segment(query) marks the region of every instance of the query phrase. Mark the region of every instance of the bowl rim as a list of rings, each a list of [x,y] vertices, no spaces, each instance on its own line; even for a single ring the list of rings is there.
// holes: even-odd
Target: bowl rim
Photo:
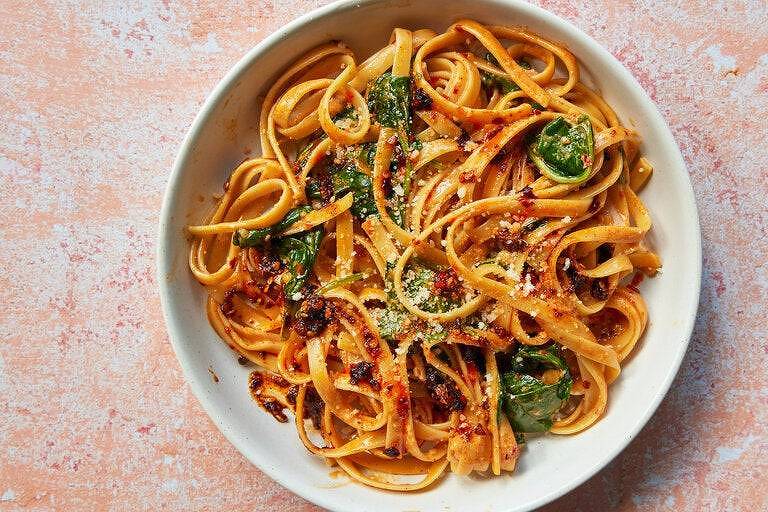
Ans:
[[[163,197],[158,226],[156,256],[156,272],[162,312],[171,343],[182,370],[185,380],[208,416],[221,433],[246,459],[280,485],[310,502],[331,510],[354,512],[331,499],[327,499],[321,489],[312,489],[293,481],[276,468],[253,456],[244,439],[230,431],[214,411],[213,400],[204,391],[202,383],[193,377],[192,361],[195,357],[189,349],[184,348],[174,324],[176,320],[171,310],[171,285],[166,278],[174,271],[166,243],[170,240],[169,231],[178,194],[178,184],[189,161],[194,145],[217,106],[236,85],[239,79],[257,59],[285,38],[309,23],[337,12],[377,3],[386,3],[392,0],[338,0],[308,12],[280,27],[256,44],[231,67],[206,98],[191,124],[176,155]],[[688,220],[690,232],[695,233],[695,246],[691,248],[696,262],[691,274],[695,277],[695,286],[689,297],[686,317],[680,331],[684,336],[658,391],[627,436],[603,452],[596,462],[570,481],[530,501],[528,510],[543,506],[568,493],[588,480],[604,468],[629,445],[648,422],[666,396],[687,351],[697,316],[702,274],[702,244],[698,210],[689,173],[684,172],[682,178],[686,196],[682,199],[690,216]],[[681,152],[666,121],[653,101],[625,66],[605,48],[585,32],[561,17],[541,7],[518,0],[492,0],[513,10],[522,11],[567,34],[564,43],[578,39],[613,65],[613,71],[621,76],[625,84],[637,90],[646,105],[643,110],[665,132],[660,135],[670,139],[676,150],[670,157],[675,160],[677,169],[687,171]]]

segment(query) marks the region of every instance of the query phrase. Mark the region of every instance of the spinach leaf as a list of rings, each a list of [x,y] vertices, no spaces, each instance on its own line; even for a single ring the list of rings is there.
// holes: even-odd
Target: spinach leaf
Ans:
[[[275,236],[274,246],[280,259],[285,263],[292,276],[284,286],[284,294],[287,301],[291,301],[296,294],[300,294],[309,277],[312,270],[323,234],[323,228],[319,226],[305,232],[283,237],[279,236],[312,210],[312,206],[304,205],[292,209],[277,223],[269,227],[250,230],[238,230],[233,237],[233,244],[242,247],[251,247],[263,245],[267,242],[267,236]]]
[[[492,88],[496,87],[504,94],[515,91],[520,90],[519,86],[505,76],[500,75],[485,70],[481,70],[481,83],[487,88]],[[485,55],[485,60],[498,67],[500,65],[496,58],[488,51]],[[519,66],[529,70],[534,68],[526,59],[517,59],[516,61]],[[531,103],[532,107],[541,110],[545,110],[542,106],[536,103]]]
[[[411,130],[412,118],[410,110],[410,77],[406,76],[393,77],[389,70],[378,77],[374,83],[368,95],[368,102],[369,110],[374,113],[379,123],[383,126],[406,132]]]
[[[410,190],[411,175],[413,170],[409,155],[413,148],[411,144],[412,119],[411,106],[411,80],[409,76],[392,76],[391,71],[387,71],[377,78],[368,94],[368,101],[369,109],[375,116],[379,123],[383,126],[395,129],[400,147],[405,157],[405,169],[402,185],[406,197]]]
[[[515,432],[545,432],[551,428],[553,421],[552,417],[562,406],[564,402],[570,395],[572,380],[565,361],[559,356],[557,348],[553,346],[545,350],[527,346],[520,349],[512,360],[512,369],[502,375],[502,394],[501,398],[503,409],[507,415]],[[548,383],[536,376],[547,370],[559,370],[560,376],[556,382]]]
[[[496,58],[489,52],[485,52],[485,60],[498,67],[500,67],[500,64]],[[517,64],[523,68],[528,70],[533,69],[532,65],[526,60],[521,58],[516,59]]]
[[[323,235],[323,228],[319,226],[309,231],[289,236],[278,238],[275,243],[278,255],[285,263],[292,276],[284,286],[284,294],[287,302],[300,300],[303,296],[302,291],[311,273]]]
[[[579,183],[586,180],[590,175],[594,158],[594,141],[592,125],[587,115],[579,117],[576,123],[572,124],[563,117],[559,117],[547,124],[528,147],[528,155],[542,174],[556,182],[563,183]]]
[[[390,216],[395,223],[403,229],[405,226],[405,202],[404,197],[396,194],[389,198],[390,206],[387,210]],[[376,154],[376,147],[375,143],[363,143],[357,157],[364,162],[370,167],[373,167],[374,161]],[[414,140],[411,144],[411,149],[422,150],[423,144],[418,140]],[[390,174],[394,175],[397,171],[397,162],[390,162]],[[402,188],[404,196],[408,194],[405,183]],[[408,160],[406,171],[408,173],[408,168],[411,164]],[[375,202],[373,204],[375,210]]]
[[[272,227],[268,227],[264,228],[260,228],[252,230],[248,230],[242,229],[235,232],[232,241],[233,245],[241,247],[252,247],[257,246],[263,243],[267,236],[271,235],[272,231]]]
[[[341,164],[329,165],[327,173],[309,179],[305,188],[307,196],[310,200],[325,202],[344,195],[351,191],[353,195],[353,203],[350,211],[356,217],[364,221],[369,216],[378,214],[374,199],[371,180],[364,172],[360,171],[353,161],[348,160]]]
[[[524,346],[519,349],[516,355],[512,360],[512,370],[521,373],[530,373],[543,370],[543,369],[552,368],[562,370],[569,370],[564,360],[560,357],[556,346],[553,345],[544,350],[533,346]]]
[[[272,226],[250,230],[243,229],[236,231],[233,237],[233,244],[240,247],[252,247],[260,245],[266,240],[267,236],[275,236],[285,231],[298,221],[310,211],[312,211],[312,206],[305,205],[290,209],[281,220]]]
[[[487,88],[498,88],[502,94],[507,94],[514,91],[520,90],[520,87],[515,83],[506,77],[483,70],[481,70],[481,83]]]
[[[319,179],[313,179],[311,176],[307,181],[305,188],[305,192],[307,197],[310,201],[322,201],[326,200],[321,190],[321,185]]]
[[[370,167],[373,167],[376,153],[376,144],[373,142],[365,142],[360,147],[360,151],[358,157]]]
[[[365,173],[361,172],[353,162],[348,162],[339,166],[332,166],[330,170],[333,184],[334,195],[339,196],[343,195],[350,191],[353,192],[353,203],[350,209],[351,213],[356,217],[363,220],[372,215],[377,215],[377,210],[373,195],[371,179]]]
[[[317,295],[321,295],[340,286],[341,286],[369,277],[364,273],[354,273],[347,276],[342,277],[334,279],[317,289],[314,293]]]

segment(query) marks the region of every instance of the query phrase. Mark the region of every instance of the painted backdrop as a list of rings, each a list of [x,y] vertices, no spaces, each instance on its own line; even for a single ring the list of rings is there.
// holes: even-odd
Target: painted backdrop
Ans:
[[[206,94],[240,56],[274,29],[324,2],[307,0],[195,1],[0,1],[0,249],[3,259],[0,285],[0,510],[256,510],[307,511],[317,509],[274,483],[237,453],[213,426],[185,384],[163,327],[154,274],[154,247],[159,206],[175,152]],[[586,484],[544,510],[549,511],[689,511],[768,510],[768,438],[768,345],[766,341],[768,197],[768,3],[761,1],[543,0],[536,2],[567,19],[599,41],[629,68],[662,110],[685,156],[700,210],[704,241],[704,282],[699,315],[691,347],[669,395],[647,427],[622,455]]]

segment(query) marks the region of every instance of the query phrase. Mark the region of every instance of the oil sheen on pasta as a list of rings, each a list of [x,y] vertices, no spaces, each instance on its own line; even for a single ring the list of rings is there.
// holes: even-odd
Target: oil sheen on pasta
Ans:
[[[232,172],[216,205],[204,223],[191,227],[190,269],[208,291],[207,314],[216,332],[240,357],[241,363],[255,365],[248,384],[255,401],[282,423],[293,413],[298,437],[310,452],[324,458],[361,483],[384,489],[410,491],[430,486],[448,470],[460,474],[513,472],[527,435],[579,433],[600,419],[608,403],[608,390],[646,326],[646,307],[635,285],[661,268],[660,260],[643,242],[652,222],[637,193],[652,173],[652,166],[638,153],[639,136],[622,125],[608,104],[580,81],[578,61],[566,48],[521,28],[484,25],[463,19],[442,32],[395,28],[387,45],[361,61],[345,44],[336,41],[315,48],[288,67],[266,94],[260,116],[261,156],[245,161]]]

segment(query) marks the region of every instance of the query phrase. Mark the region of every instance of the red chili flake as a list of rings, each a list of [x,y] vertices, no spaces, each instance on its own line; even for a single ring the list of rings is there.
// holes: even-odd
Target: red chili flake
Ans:
[[[447,378],[437,369],[430,365],[426,367],[426,387],[431,399],[435,402],[438,408],[445,411],[458,411],[463,410],[466,405],[466,399],[457,388],[453,380]]]
[[[303,301],[296,315],[293,327],[297,334],[303,337],[307,337],[316,336],[321,333],[332,320],[334,315],[334,307],[332,303],[317,295],[312,295]]]
[[[519,252],[524,250],[528,245],[522,237],[521,237],[519,232],[513,232],[506,228],[501,228],[496,233],[496,241],[500,249],[504,249],[513,252]]]
[[[234,307],[233,298],[235,294],[235,289],[231,289],[226,291],[224,295],[224,299],[221,305],[220,304],[220,309],[223,315],[228,318],[235,314],[236,311]]]
[[[520,201],[521,205],[525,208],[529,208],[533,205],[533,201],[536,197],[533,191],[530,186],[526,186],[520,191],[521,197]]]
[[[451,300],[456,301],[460,299],[463,290],[463,286],[460,281],[457,272],[452,268],[448,268],[437,272],[433,287],[436,293]]]
[[[393,447],[388,447],[383,450],[383,453],[389,457],[394,458],[398,457],[400,456],[400,452],[397,448]]]
[[[262,387],[264,380],[262,373],[256,372],[252,372],[250,375],[250,380],[249,385],[250,389],[255,390],[259,389]]]
[[[287,402],[295,406],[297,394],[298,396],[299,387],[298,385],[294,385],[289,388],[288,394],[287,392],[286,396]]]
[[[463,148],[464,145],[470,140],[470,136],[468,132],[462,130],[461,134],[460,134],[456,140],[457,144]]]
[[[381,348],[375,335],[368,330],[366,328],[363,332],[363,344],[369,354],[372,358],[377,359],[381,354]]]
[[[269,252],[262,253],[259,253],[257,257],[257,264],[256,269],[260,276],[260,277],[267,278],[274,277],[282,273],[283,265],[279,258],[275,255]]]
[[[373,369],[374,367],[372,363],[366,361],[362,361],[351,365],[350,372],[350,382],[356,386],[359,382],[370,382],[373,376]]]
[[[464,184],[473,182],[477,181],[478,178],[475,173],[474,170],[468,170],[460,173],[459,177],[459,181]]]
[[[483,141],[487,141],[494,137],[502,130],[502,126],[494,126],[485,133]],[[492,151],[497,151],[501,148],[497,145],[489,149]],[[503,120],[499,120],[499,122],[503,122]],[[496,119],[493,120],[496,122]]]
[[[466,440],[470,440],[475,429],[465,419],[461,420],[461,418],[459,423],[455,429],[455,432],[460,436]]]
[[[285,414],[283,405],[278,401],[272,398],[263,400],[261,404],[263,408],[273,416],[278,422],[283,423],[287,423],[288,419]]]
[[[322,416],[325,404],[317,392],[314,387],[308,387],[305,396],[304,405],[306,412],[306,414],[311,420],[315,429],[320,429]]]
[[[431,108],[433,101],[431,97],[421,88],[415,88],[413,92],[412,107],[413,105],[414,110],[425,110]]]

